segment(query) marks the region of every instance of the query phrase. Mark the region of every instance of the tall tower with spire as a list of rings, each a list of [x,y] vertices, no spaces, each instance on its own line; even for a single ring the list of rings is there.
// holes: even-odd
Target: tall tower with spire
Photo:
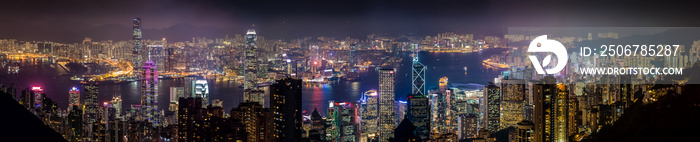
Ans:
[[[254,29],[249,29],[246,34],[245,51],[244,55],[245,59],[244,64],[244,102],[256,102],[265,107],[264,96],[264,91],[260,90],[257,85],[257,76],[258,70],[257,72],[258,65],[256,39],[257,41],[257,35]]]
[[[413,51],[412,58],[412,94],[419,96],[427,95],[425,93],[425,76],[426,66],[419,62],[418,51],[417,47],[419,46],[416,44],[412,44]]]
[[[142,65],[143,58],[142,45],[143,47],[142,40],[142,39],[141,18],[134,18],[133,21],[133,35],[132,40],[133,44],[132,61],[132,66],[135,67],[140,67],[140,65]]]

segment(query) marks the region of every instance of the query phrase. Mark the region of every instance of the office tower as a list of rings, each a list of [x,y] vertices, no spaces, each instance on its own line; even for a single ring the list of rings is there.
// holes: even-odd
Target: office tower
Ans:
[[[84,104],[85,102],[84,110],[83,114],[85,115],[85,121],[83,121],[87,124],[92,124],[96,122],[97,112],[99,108],[98,101],[98,97],[99,87],[97,82],[92,80],[91,80],[86,83],[88,84],[83,84],[83,88],[85,89],[85,99]]]
[[[433,134],[433,139],[443,134],[452,133],[456,133],[457,128],[458,124],[454,122],[456,122],[454,117],[456,117],[452,110],[451,99],[452,94],[452,90],[450,89],[443,91],[429,91],[429,99],[431,119],[430,124],[431,133]]]
[[[342,142],[351,141],[359,141],[359,128],[356,122],[357,117],[356,110],[356,105],[352,103],[346,102],[341,103],[335,103],[331,104],[333,110],[328,112],[328,117],[332,117],[332,126],[335,126],[335,130],[330,133],[335,140],[332,141],[344,141]]]
[[[80,106],[80,93],[77,87],[74,87],[69,90],[69,103],[68,110],[69,112],[71,108],[72,110],[72,106]]]
[[[476,114],[462,114],[458,116],[458,120],[457,123],[459,124],[458,129],[458,135],[459,139],[467,139],[474,138],[476,137],[478,125],[476,124],[478,123]]]
[[[117,112],[114,114],[115,118],[120,119],[122,118],[121,113],[120,113],[122,109],[122,101],[123,103],[121,96],[117,95],[115,97],[114,95],[111,101],[110,99],[110,107],[115,108],[113,109]]]
[[[173,72],[175,71],[175,67],[178,61],[177,59],[178,51],[179,51],[178,48],[169,48],[165,49],[165,56],[164,65],[164,69],[160,69],[163,70],[166,72]]]
[[[194,84],[194,96],[192,97],[198,97],[202,98],[202,103],[203,107],[205,107],[209,105],[209,91],[208,84],[207,80],[196,80]]]
[[[547,75],[540,83],[533,85],[534,103],[535,110],[534,113],[534,133],[535,141],[551,142],[552,141],[567,141],[567,130],[568,92],[566,85],[556,84],[555,78]]]
[[[164,52],[163,45],[147,45],[148,51],[148,56],[147,60],[149,61],[153,61],[155,64],[157,70],[162,72],[165,71],[164,64]]]
[[[412,93],[410,94],[416,94],[414,95],[422,96],[426,95],[425,88],[425,78],[426,66],[419,62],[418,52],[417,49],[414,49],[412,61],[413,61],[412,66]]]
[[[255,30],[249,29],[246,34],[245,51],[245,60],[244,81],[245,79],[244,86],[244,102],[255,102],[260,104],[264,106],[265,104],[264,99],[265,99],[264,95],[264,91],[260,90],[257,85],[257,77],[258,73],[257,68],[258,68],[257,55],[257,47],[256,43],[257,37]]]
[[[484,113],[484,117],[483,118],[484,122],[483,126],[492,133],[498,131],[500,126],[500,121],[501,113],[500,111],[501,107],[500,88],[492,83],[488,84],[490,85],[484,86],[484,95],[485,102],[481,103],[485,103],[486,109]]]
[[[361,112],[361,137],[362,141],[369,141],[369,142],[378,140],[377,135],[378,137],[378,124],[379,120],[378,113],[378,101],[379,99],[376,90],[369,90],[364,93],[360,101],[361,109],[360,114]]]
[[[184,97],[195,97],[194,89],[195,85],[194,84],[196,79],[198,78],[191,76],[187,76],[189,77],[184,77],[184,85],[183,83],[184,89]]]
[[[32,87],[33,97],[34,101],[33,99],[34,104],[33,105],[36,109],[40,110],[42,109],[44,97],[42,95],[43,93],[43,89],[40,87]]]
[[[295,141],[301,139],[302,121],[302,116],[301,112],[302,106],[301,107],[302,99],[302,80],[298,79],[286,78],[277,81],[269,87],[271,96],[270,107],[273,113],[274,122],[273,126],[274,132],[273,134],[278,141]]]
[[[132,40],[133,44],[132,61],[132,66],[134,67],[138,67],[142,64],[143,60],[142,45],[142,38],[141,19],[139,18],[134,18],[133,21],[133,35]]]
[[[178,101],[179,102],[178,109],[178,141],[184,142],[189,141],[204,141],[204,133],[201,133],[204,129],[203,119],[202,104],[201,98],[180,97]]]
[[[534,136],[534,124],[533,122],[524,120],[516,124],[515,130],[511,137],[512,139],[509,141],[514,142],[533,142],[535,141]]]
[[[396,121],[395,126],[397,126],[401,123],[400,121],[404,119],[407,106],[407,102],[405,101],[401,101],[399,100],[394,102],[395,106],[394,108],[395,110],[395,117],[394,117]]]
[[[155,68],[156,68],[154,62],[150,61],[147,61],[142,68],[142,74],[140,83],[141,85],[141,105],[144,110],[142,112],[142,117],[144,117],[146,121],[151,123],[155,126],[159,126],[159,121],[156,119],[159,117],[158,113],[159,111],[156,104],[158,103],[157,99],[158,91],[157,85],[158,81],[158,74]]]
[[[504,128],[515,126],[519,122],[523,120],[523,116],[524,112],[523,111],[525,91],[525,80],[509,79],[502,79],[501,82],[501,90],[502,94],[501,103],[501,112],[502,114],[500,122],[500,129],[506,129]]]
[[[430,130],[431,126],[430,122],[431,118],[430,107],[429,101],[427,96],[423,95],[409,94],[407,98],[407,102],[406,117],[416,128],[416,134],[423,139],[428,139],[430,135]]]
[[[170,87],[170,99],[169,110],[173,112],[177,112],[178,110],[178,102],[180,97],[190,97],[184,95],[184,87]]]
[[[555,108],[554,115],[555,113],[554,126],[555,124],[554,131],[554,140],[558,142],[567,141],[568,139],[568,119],[569,121],[568,115],[569,105],[568,101],[569,91],[566,85],[561,84],[557,84],[557,91],[555,101]]]
[[[380,69],[379,72],[379,115],[380,119],[379,126],[379,141],[382,142],[387,141],[393,137],[393,131],[395,127],[394,104],[394,97],[395,69]]]

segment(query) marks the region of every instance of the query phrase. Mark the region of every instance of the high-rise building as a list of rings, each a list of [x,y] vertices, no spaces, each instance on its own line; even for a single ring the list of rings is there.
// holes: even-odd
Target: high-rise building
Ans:
[[[425,88],[425,78],[426,66],[419,62],[418,51],[417,53],[418,50],[414,48],[414,51],[412,55],[413,56],[412,61],[413,61],[412,66],[412,94],[419,95],[417,96],[422,96],[426,95]]]
[[[463,114],[458,116],[458,122],[459,126],[458,127],[458,135],[459,139],[466,139],[475,138],[477,134],[478,124],[477,118],[476,114]]]
[[[262,107],[259,103],[253,102],[244,102],[240,103],[238,107],[231,110],[230,113],[233,118],[240,121],[245,127],[245,131],[247,134],[247,142],[259,142],[272,141],[276,140],[272,136],[273,131],[270,122],[273,120],[271,111]]]
[[[534,124],[533,122],[524,120],[516,124],[515,130],[513,136],[511,136],[512,140],[509,141],[513,142],[533,142],[535,141],[534,136]]]
[[[184,87],[170,87],[170,99],[169,110],[173,112],[177,112],[179,100],[180,97],[190,97],[184,95]]]
[[[181,142],[190,141],[204,141],[204,133],[200,133],[204,130],[204,120],[202,108],[202,104],[201,98],[182,97],[177,101],[179,102],[178,111],[178,129],[177,133],[178,137],[178,141],[183,141]]]
[[[271,96],[270,105],[273,114],[274,122],[273,126],[274,132],[273,134],[277,141],[295,141],[301,139],[302,125],[302,93],[302,80],[298,79],[286,78],[277,81],[269,87]]]
[[[159,121],[157,118],[159,117],[158,113],[159,111],[156,104],[158,103],[157,99],[158,91],[158,85],[157,87],[158,79],[158,74],[154,62],[150,61],[147,61],[142,68],[142,74],[140,83],[141,85],[141,105],[144,110],[142,112],[142,116],[146,121],[151,123],[155,126],[159,126]]]
[[[209,91],[208,84],[207,80],[196,80],[194,83],[194,96],[192,97],[198,97],[202,98],[202,102],[204,108],[205,107],[209,105]]]
[[[398,126],[405,117],[406,114],[407,102],[405,101],[398,100],[394,102],[395,106],[394,108],[395,110],[395,122],[396,120],[395,126]]]
[[[80,106],[80,92],[78,88],[76,87],[74,87],[69,90],[69,102],[68,110],[69,112],[72,107],[73,106]]]
[[[110,99],[110,107],[114,109],[116,113],[115,112],[114,116],[116,119],[121,119],[122,117],[120,111],[121,113],[122,107],[122,101],[123,103],[121,96],[117,95],[115,97],[114,95],[111,101]]]
[[[92,124],[96,122],[97,114],[98,108],[99,110],[98,97],[99,87],[97,82],[91,80],[86,83],[88,84],[83,84],[83,88],[85,89],[85,99],[84,104],[85,102],[84,110],[83,114],[84,114],[85,121],[83,121],[87,124]]]
[[[257,38],[257,35],[254,29],[249,29],[246,34],[245,49],[244,55],[245,59],[244,80],[245,80],[244,85],[244,102],[255,102],[260,104],[264,106],[265,102],[264,91],[260,90],[257,85],[257,80],[258,74],[257,67],[258,69],[257,48],[256,42]]]
[[[484,105],[485,103],[485,111],[482,119],[484,123],[482,126],[491,132],[495,132],[499,130],[500,124],[501,110],[500,112],[501,107],[500,88],[492,83],[488,84],[490,85],[484,86],[484,94],[483,96],[485,100]]]
[[[311,115],[311,128],[309,136],[309,139],[312,141],[321,141],[325,139],[325,133],[324,126],[325,128],[325,123],[324,119],[317,110],[315,107],[314,110]]]
[[[364,93],[360,101],[361,109],[360,114],[361,112],[361,126],[360,124],[361,130],[361,141],[366,141],[370,142],[378,140],[378,124],[379,120],[378,113],[378,101],[379,99],[376,90],[369,90]]]
[[[566,85],[556,84],[556,80],[550,76],[546,76],[540,83],[533,85],[534,103],[534,135],[535,141],[549,142],[556,141],[565,141],[568,139],[567,132],[568,91]]]
[[[138,67],[142,64],[143,60],[142,43],[142,38],[141,19],[139,18],[134,18],[133,21],[133,30],[132,34],[133,34],[132,40],[133,44],[133,50],[132,54],[133,54],[132,62],[132,66],[134,67]]]
[[[389,139],[393,138],[393,131],[395,127],[394,104],[394,97],[395,97],[394,93],[395,73],[395,69],[380,69],[379,72],[379,115],[380,119],[379,126],[379,141],[382,142],[389,141]]]
[[[357,108],[355,104],[347,102],[342,103],[332,103],[332,108],[329,108],[329,110],[333,110],[328,112],[331,121],[331,125],[336,127],[330,134],[333,135],[330,137],[336,139],[330,141],[344,141],[342,142],[351,141],[359,141],[359,127],[356,120],[357,119],[356,108]]]
[[[501,82],[501,112],[502,114],[500,122],[500,129],[504,129],[506,128],[515,126],[519,122],[523,120],[524,108],[523,109],[524,103],[523,105],[525,94],[525,80],[509,79],[502,79]]]
[[[423,95],[409,94],[407,98],[407,103],[406,116],[408,120],[410,120],[413,125],[416,126],[416,135],[424,139],[428,139],[430,136],[430,122],[431,118],[430,107],[429,101],[427,96]]]
[[[157,70],[162,72],[165,71],[164,62],[164,52],[163,45],[147,45],[148,51],[148,56],[147,60],[149,61],[153,61],[155,64]]]

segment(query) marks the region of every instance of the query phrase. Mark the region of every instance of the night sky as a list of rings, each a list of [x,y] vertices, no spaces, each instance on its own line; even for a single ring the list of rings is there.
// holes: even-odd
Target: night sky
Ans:
[[[572,2],[550,1],[449,1],[445,0],[429,1],[389,1],[313,0],[291,1],[253,0],[246,1],[212,0],[206,1],[162,0],[136,0],[78,1],[74,0],[60,1],[31,1],[11,0],[0,3],[0,38],[10,38],[22,40],[46,40],[62,42],[79,42],[85,37],[91,37],[96,40],[130,40],[131,19],[135,17],[143,18],[144,38],[149,39],[159,39],[165,37],[174,41],[188,40],[195,36],[214,38],[221,37],[226,34],[241,34],[253,25],[262,36],[279,39],[290,39],[308,36],[318,36],[323,35],[341,38],[348,36],[363,39],[370,33],[386,33],[390,34],[413,33],[419,36],[432,35],[443,32],[472,33],[479,35],[504,35],[509,27],[635,27],[641,26],[686,27],[700,26],[700,19],[694,4],[663,1],[654,3],[635,1],[606,2],[601,0]]]

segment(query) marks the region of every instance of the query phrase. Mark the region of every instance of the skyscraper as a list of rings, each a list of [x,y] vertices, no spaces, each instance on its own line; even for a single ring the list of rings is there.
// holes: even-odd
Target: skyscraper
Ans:
[[[98,101],[98,97],[99,87],[97,82],[91,80],[86,83],[88,84],[82,84],[84,85],[85,93],[85,99],[84,103],[85,103],[84,109],[85,121],[83,121],[87,124],[91,124],[90,125],[96,122],[97,112],[99,108]]]
[[[426,95],[409,94],[407,98],[407,104],[406,115],[407,119],[411,121],[414,126],[416,126],[416,135],[424,139],[428,139],[430,135],[430,106],[429,101]]]
[[[258,89],[257,84],[257,71],[258,65],[257,60],[257,47],[256,43],[257,37],[256,33],[254,29],[249,29],[246,34],[245,51],[245,58],[244,81],[245,79],[244,86],[244,102],[255,102],[260,104],[264,106],[265,104],[264,99],[265,99],[264,95],[264,91]]]
[[[490,85],[484,86],[484,91],[485,105],[486,106],[483,120],[484,122],[483,126],[486,126],[483,128],[485,128],[491,132],[495,132],[499,130],[500,124],[501,110],[500,112],[501,107],[500,88],[492,83],[488,84]]]
[[[361,109],[361,130],[362,134],[361,135],[361,139],[368,141],[376,141],[378,135],[377,130],[378,132],[378,124],[379,120],[378,113],[378,95],[376,90],[369,90],[364,93],[360,101]]]
[[[295,141],[301,139],[302,121],[302,109],[301,105],[302,101],[302,87],[301,89],[302,81],[299,79],[285,78],[277,81],[269,87],[271,96],[270,105],[274,119],[273,130],[278,142],[279,141]]]
[[[556,98],[558,89],[557,88],[556,81],[552,76],[547,76],[539,83],[533,85],[534,102],[535,112],[534,116],[535,130],[535,141],[542,142],[550,142],[554,141],[555,115],[555,111]]]
[[[501,80],[501,85],[502,99],[501,103],[502,107],[501,111],[502,113],[500,125],[500,129],[504,129],[508,127],[515,126],[519,122],[523,120],[523,111],[525,91],[525,80],[509,79]]]
[[[425,92],[425,74],[426,68],[423,64],[419,62],[418,51],[415,46],[417,45],[413,45],[414,47],[414,51],[412,55],[413,56],[412,61],[413,61],[412,66],[412,94],[419,96],[423,96],[426,95]],[[415,122],[412,124],[416,125]]]
[[[379,72],[379,115],[380,119],[379,126],[379,141],[382,142],[389,141],[389,139],[393,138],[393,131],[395,127],[394,104],[394,97],[395,69],[380,69]]]
[[[141,64],[143,60],[142,46],[142,38],[141,19],[139,18],[134,18],[133,21],[133,35],[132,39],[133,45],[133,50],[132,54],[133,54],[132,62],[132,66],[135,67],[139,67]]]
[[[179,102],[178,107],[178,140],[181,141],[203,141],[204,134],[200,132],[204,130],[203,123],[204,122],[203,117],[204,113],[202,110],[201,98],[182,97],[177,101]]]
[[[203,102],[202,103],[203,107],[205,107],[209,105],[209,91],[208,84],[207,80],[196,80],[194,83],[194,96],[192,97],[201,97]]]
[[[158,74],[155,68],[156,68],[155,64],[151,61],[147,61],[142,68],[141,85],[141,104],[143,109],[142,113],[142,117],[147,121],[151,123],[155,126],[159,126],[159,121],[157,120],[158,116],[157,100],[158,90],[157,86],[158,78]]]
[[[147,45],[148,51],[148,56],[147,60],[149,61],[153,61],[155,63],[156,69],[157,69],[162,72],[163,71],[165,70],[164,63],[164,52],[163,45]]]
[[[72,107],[73,109],[73,106],[80,106],[80,92],[78,88],[76,87],[74,87],[69,90],[69,103],[68,110],[69,112]]]

